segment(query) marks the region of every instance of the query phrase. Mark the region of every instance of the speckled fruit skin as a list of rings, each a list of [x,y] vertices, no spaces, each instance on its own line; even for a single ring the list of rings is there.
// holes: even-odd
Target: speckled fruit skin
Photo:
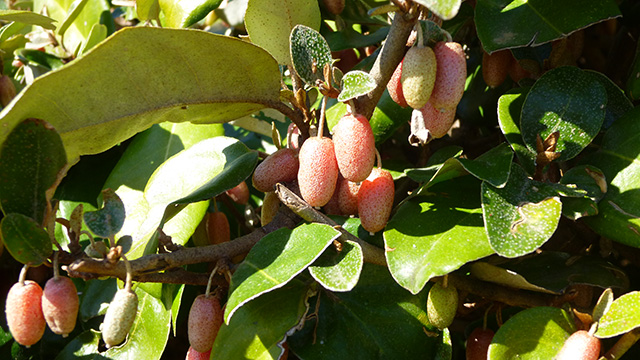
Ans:
[[[573,333],[565,342],[559,353],[555,356],[554,360],[598,360],[601,349],[601,340],[589,334],[588,331],[581,330]]]
[[[207,230],[209,241],[212,245],[219,244],[230,241],[230,226],[227,217],[224,213],[219,211],[208,213],[207,224]]]
[[[452,322],[456,314],[458,302],[458,294],[456,288],[450,285],[445,288],[439,283],[435,283],[431,288],[428,294],[427,303],[427,312],[430,323],[439,329],[443,329],[449,326]]]
[[[41,305],[43,290],[36,282],[28,280],[23,283],[25,284],[15,283],[10,289],[7,296],[5,309],[7,322],[10,331],[15,341],[24,346],[30,346],[38,342],[42,337],[46,328],[46,324]]]
[[[190,347],[187,352],[185,360],[208,360],[210,359],[211,349],[209,351],[205,352],[199,352],[191,347]]]
[[[125,288],[117,291],[106,312],[103,323],[101,327],[102,337],[108,349],[109,348],[121,344],[125,339],[131,328],[135,319],[137,313],[138,301],[137,295],[133,292]]]
[[[418,110],[421,112],[425,124],[425,128],[429,130],[433,138],[440,138],[446,135],[455,120],[455,108],[451,109],[437,110],[429,101],[424,107]]]
[[[338,202],[339,208],[341,213],[345,215],[358,215],[358,193],[360,188],[360,184],[341,178],[339,182],[337,190],[338,194]]]
[[[188,320],[188,336],[191,347],[197,351],[201,352],[205,352],[211,349],[223,320],[223,314],[219,299],[215,296],[202,294],[196,297],[190,309]]]
[[[302,144],[299,155],[300,166],[298,173],[298,182],[301,194],[304,200],[311,206],[324,206],[331,198],[335,190],[339,171],[335,155],[334,146],[332,139],[324,137],[320,138],[316,137],[310,137]]]
[[[333,129],[333,140],[335,155],[340,173],[345,179],[355,182],[360,182],[367,178],[373,168],[375,160],[375,140],[371,126],[369,122],[364,116],[357,114],[347,114],[340,119]]]
[[[455,42],[439,42],[434,47],[434,53],[436,58],[437,64],[436,80],[429,101],[436,109],[446,109],[455,108],[460,101],[463,95],[467,75],[465,55],[461,45]]]
[[[491,329],[485,329],[478,327],[472,331],[467,339],[466,346],[466,360],[487,360],[489,346],[495,334]]]
[[[392,76],[387,85],[387,89],[391,98],[395,102],[400,106],[404,108],[408,106],[403,93],[402,88],[401,77],[403,62],[401,61],[396,68],[392,75]]]
[[[60,276],[49,279],[45,285],[43,292],[42,303],[42,310],[47,324],[54,333],[65,337],[72,332],[75,327],[79,306],[79,299],[76,288],[72,280],[67,277]]]
[[[295,149],[284,148],[277,151],[269,156],[256,167],[252,178],[253,186],[258,190],[264,192],[273,191],[276,183],[281,182],[287,182],[295,179],[299,168],[298,155]]]
[[[413,108],[418,109],[424,106],[429,99],[433,90],[435,82],[437,69],[437,62],[433,50],[429,47],[420,48],[416,47],[412,47],[405,55],[401,76],[402,90],[407,104]]]
[[[241,205],[247,205],[250,195],[249,189],[245,181],[243,181],[237,185],[233,188],[226,191],[226,194],[235,202]]]
[[[361,183],[358,193],[358,198],[357,205],[362,227],[369,232],[374,233],[384,229],[390,216],[393,204],[395,188],[392,176],[388,171],[378,168],[374,168],[368,178]]]
[[[491,88],[495,88],[502,84],[506,78],[512,61],[512,56],[509,50],[501,50],[491,54],[483,53],[482,66],[482,72],[485,83]]]

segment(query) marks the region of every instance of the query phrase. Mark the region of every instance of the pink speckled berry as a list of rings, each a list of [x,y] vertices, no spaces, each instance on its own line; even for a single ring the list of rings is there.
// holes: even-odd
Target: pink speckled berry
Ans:
[[[216,296],[203,294],[196,297],[190,309],[188,320],[188,335],[190,344],[192,348],[199,352],[206,352],[211,349],[217,335],[219,329],[223,322],[223,314],[220,302]]]
[[[18,283],[14,284],[10,289],[7,296],[5,309],[8,327],[15,341],[24,346],[28,347],[38,342],[42,337],[44,333],[46,325],[45,319],[42,311],[41,302],[43,292],[41,287],[34,281],[26,280],[24,284]]]
[[[235,202],[241,205],[246,205],[250,197],[249,189],[245,181],[243,181],[237,185],[233,188],[226,191],[226,194]]]
[[[58,276],[48,280],[44,288],[42,300],[42,310],[46,321],[50,329],[56,334],[66,337],[75,327],[79,306],[79,299],[75,285],[68,277]]]
[[[358,194],[358,212],[361,222],[363,228],[372,233],[382,230],[386,225],[392,209],[395,189],[393,179],[391,175],[388,171],[378,168],[374,168],[368,178],[362,182]]]
[[[361,182],[371,173],[375,160],[375,140],[372,129],[369,122],[364,116],[357,114],[347,114],[341,118],[337,125],[333,129],[333,139],[335,155],[340,173],[346,179],[355,182]]]
[[[199,352],[191,347],[190,347],[187,352],[185,360],[208,360],[210,359],[211,349],[209,351],[205,352]]]
[[[256,167],[252,180],[255,188],[260,191],[265,192],[273,191],[276,183],[281,182],[287,182],[295,179],[298,171],[298,155],[296,150],[287,148],[284,148],[277,151],[269,156]]]
[[[425,124],[425,128],[429,130],[433,138],[440,138],[446,135],[455,120],[456,108],[437,110],[429,101],[424,107],[418,110],[422,115]]]
[[[299,157],[300,165],[298,173],[298,182],[301,194],[304,200],[311,206],[323,206],[329,202],[335,190],[339,172],[338,165],[336,160],[333,141],[325,137],[320,138],[316,137],[312,137],[307,139],[302,145],[300,150]]]
[[[596,360],[600,358],[601,346],[601,340],[592,335],[588,331],[580,330],[573,333],[570,337],[566,339],[560,351],[556,356],[555,359],[560,360]]]
[[[338,192],[338,202],[341,213],[345,215],[356,215],[358,212],[358,205],[357,201],[360,184],[342,178],[339,181],[337,192]]]
[[[401,61],[398,65],[393,74],[387,85],[387,89],[392,100],[402,107],[407,107],[408,105],[404,97],[402,89],[401,78],[402,68],[403,62]]]
[[[461,45],[455,42],[440,42],[435,45],[434,51],[437,63],[436,80],[429,101],[436,109],[448,109],[455,108],[460,101],[463,95],[467,75],[465,55]]]

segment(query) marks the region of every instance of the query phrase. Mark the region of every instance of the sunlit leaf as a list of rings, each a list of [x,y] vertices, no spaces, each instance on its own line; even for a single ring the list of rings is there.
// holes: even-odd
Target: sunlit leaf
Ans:
[[[357,243],[350,241],[346,241],[342,244],[342,248],[339,252],[332,248],[328,249],[309,267],[309,271],[313,278],[321,284],[326,289],[332,291],[350,291],[357,283],[359,279],[363,264],[363,256],[361,247]]]
[[[338,101],[344,102],[346,101],[366,94],[373,90],[376,86],[375,80],[369,74],[362,71],[353,70],[343,75],[341,82],[342,84],[342,89],[338,97]]]
[[[159,6],[164,14],[164,23],[165,27],[178,28],[185,28],[190,26],[205,18],[210,12],[218,8],[222,1],[223,0],[199,0],[193,1],[163,0],[159,0]],[[150,15],[154,14],[154,4],[152,3],[147,5],[148,7],[145,11]]]
[[[640,326],[640,292],[634,291],[625,294],[615,300],[601,318],[595,336],[601,338],[607,338],[612,337],[626,333]]]
[[[332,58],[330,48],[320,33],[313,29],[303,25],[296,25],[291,32],[290,41],[291,46],[290,51],[291,57],[295,70],[302,79],[308,84],[312,86],[316,86],[316,80],[324,80],[323,72],[324,66],[332,63]]]
[[[55,30],[56,26],[52,24],[56,21],[55,20],[43,15],[29,11],[21,10],[0,10],[0,20],[11,22],[13,21],[25,24],[33,25],[37,25],[50,30]]]
[[[416,0],[416,2],[427,7],[430,11],[434,13],[440,18],[444,20],[449,20],[456,16],[461,4],[462,0]]]

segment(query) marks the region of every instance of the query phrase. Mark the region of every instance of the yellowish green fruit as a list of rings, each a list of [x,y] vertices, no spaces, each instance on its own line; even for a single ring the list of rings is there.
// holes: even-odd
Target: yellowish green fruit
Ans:
[[[433,50],[428,47],[418,48],[420,47],[413,47],[407,52],[403,61],[401,77],[402,90],[406,103],[414,109],[422,108],[426,104],[430,97],[433,90],[436,78],[437,66],[436,58]]]
[[[456,288],[449,284],[446,288],[439,283],[435,283],[431,288],[428,294],[427,303],[427,312],[430,323],[438,329],[443,329],[451,325],[456,314],[458,303],[458,294]]]
[[[109,348],[121,344],[126,338],[135,319],[137,313],[138,299],[136,293],[126,288],[117,291],[107,310],[103,323],[101,327],[102,337],[108,349]]]

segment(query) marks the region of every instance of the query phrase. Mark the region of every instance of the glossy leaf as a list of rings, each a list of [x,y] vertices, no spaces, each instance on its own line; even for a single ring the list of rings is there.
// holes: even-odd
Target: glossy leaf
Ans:
[[[593,216],[598,214],[598,207],[597,203],[602,199],[607,190],[606,179],[602,171],[593,166],[587,165],[581,165],[569,169],[563,176],[560,182],[562,184],[573,184],[588,192],[584,197],[574,198],[566,197],[562,199],[563,206],[562,211],[563,215],[568,218],[574,220],[586,216]]]
[[[539,133],[543,141],[553,132],[560,131],[556,151],[562,153],[557,161],[564,161],[573,158],[589,144],[599,132],[604,120],[607,101],[607,93],[603,86],[591,75],[575,67],[566,66],[554,69],[546,73],[536,82],[529,92],[524,103],[522,110],[521,126],[522,136],[529,150],[536,151],[536,137]]]
[[[136,12],[139,20],[144,21],[158,19],[160,11],[160,7],[159,0],[136,0]]]
[[[387,263],[392,276],[402,286],[414,294],[419,293],[431,278],[447,274],[467,263],[493,254],[486,235],[482,221],[482,211],[480,207],[478,181],[472,177],[468,176],[462,178],[442,183],[429,189],[428,195],[415,197],[401,205],[389,222],[384,234]]]
[[[70,360],[90,357],[96,354],[101,338],[101,333],[91,329],[81,333],[68,343],[58,354],[54,360]]]
[[[276,7],[271,0],[250,0],[244,18],[246,28],[250,38],[253,43],[267,50],[280,64],[291,65],[290,38],[292,31],[296,25],[303,25],[308,28],[316,31],[320,29],[321,16],[318,2],[314,0],[281,0]],[[319,67],[321,74],[323,67]]]
[[[419,195],[421,194],[428,193],[428,189],[436,184],[470,174],[464,169],[464,168],[457,158],[450,158],[443,163],[442,166],[438,167],[437,170],[430,179],[417,190],[413,194]]]
[[[63,37],[65,32],[76,19],[80,13],[84,8],[84,7],[88,2],[88,0],[74,0],[70,5],[67,11],[67,15],[63,22],[60,25],[57,31],[58,35]]]
[[[525,360],[542,359],[552,359],[560,350],[565,341],[575,330],[573,321],[568,313],[561,309],[549,307],[534,307],[520,312],[512,317],[499,328],[495,335],[489,348],[488,358],[494,360],[502,360],[521,359]]]
[[[520,127],[520,119],[523,105],[529,90],[528,88],[518,88],[509,91],[500,97],[498,101],[498,119],[500,128],[502,132],[514,151],[522,167],[530,174],[535,173],[535,161],[536,153],[528,149],[523,140]]]
[[[60,181],[59,172],[66,166],[66,154],[61,140],[56,130],[44,121],[36,119],[27,119],[19,124],[8,136],[0,148],[0,207],[5,215],[12,213],[18,213],[34,219],[37,223],[42,224],[45,214],[47,203],[53,194],[52,187]]]
[[[603,127],[606,129],[610,127],[615,121],[629,111],[633,109],[633,104],[620,88],[610,79],[602,73],[600,72],[590,70],[586,70],[585,73],[593,77],[600,82],[600,83],[606,90],[608,99]]]
[[[210,12],[218,8],[222,1],[223,0],[209,0],[187,1],[165,0],[159,0],[159,6],[164,14],[164,26],[172,28],[185,28],[190,26],[205,18]],[[149,11],[153,10],[153,5],[149,10]]]
[[[513,156],[513,152],[506,143],[504,143],[495,147],[473,160],[461,158],[457,159],[465,169],[467,171],[478,179],[486,181],[493,186],[500,188],[504,186],[508,180]]]
[[[114,278],[109,278],[105,280],[100,280],[96,279],[88,281],[85,286],[84,290],[81,295],[79,314],[79,319],[84,322],[86,322],[100,315],[104,315],[109,304],[113,298],[117,290],[117,280]]]
[[[423,41],[423,45],[433,47],[436,43],[445,41],[443,42],[451,41],[451,36],[448,32],[444,30],[434,22],[429,20],[420,20],[420,24],[423,35],[422,39]]]
[[[46,29],[55,30],[56,26],[53,24],[55,20],[43,15],[29,11],[21,10],[0,10],[0,20],[11,22],[16,22],[31,25],[35,25],[40,26]]]
[[[460,0],[416,0],[416,2],[426,7],[440,18],[444,20],[449,20],[456,16],[460,7],[462,1]]]
[[[4,245],[14,259],[24,264],[35,266],[43,264],[52,253],[52,245],[49,236],[45,230],[32,219],[24,215],[17,213],[11,213],[4,216],[0,223],[0,236]]]
[[[342,89],[338,97],[338,101],[344,102],[366,94],[373,90],[376,86],[375,80],[367,73],[362,71],[355,70],[347,72],[341,79]]]
[[[625,89],[627,93],[632,100],[636,100],[640,99],[640,47],[637,47],[636,54],[634,59],[629,72],[629,76],[627,80]]]
[[[620,16],[620,11],[614,1],[588,0],[574,0],[558,2],[539,0],[522,1],[500,0],[478,0],[475,10],[475,19],[477,32],[485,50],[490,53],[501,49],[541,44],[567,36],[575,31],[595,23]]]
[[[84,221],[88,228],[96,235],[103,238],[109,238],[116,235],[120,231],[125,220],[125,208],[122,201],[112,189],[107,189],[102,192],[104,204],[102,208],[96,211],[88,211],[83,214]]]
[[[484,222],[491,246],[499,255],[512,258],[524,255],[534,251],[548,240],[555,231],[560,218],[562,205],[558,197],[554,196],[552,191],[542,183],[529,179],[522,168],[513,164],[509,180],[504,188],[496,188],[483,181],[482,186],[482,206]]]
[[[474,262],[470,268],[470,275],[483,281],[495,283],[512,288],[553,294],[556,293],[530,283],[521,275],[514,272],[508,269],[505,269],[487,262]]]
[[[607,338],[612,337],[626,333],[640,326],[640,292],[634,291],[625,294],[613,301],[609,309],[601,318],[595,336],[599,338]]]
[[[415,181],[423,183],[431,180],[438,170],[444,165],[446,161],[452,158],[461,156],[463,152],[463,148],[456,146],[450,146],[439,150],[432,154],[427,162],[426,166],[423,168],[411,168],[405,169],[406,175]]]
[[[9,131],[25,117],[42,117],[56,127],[64,142],[69,159],[74,160],[80,155],[99,153],[156,123],[168,120],[175,122],[189,121],[201,123],[224,122],[253,112],[264,107],[266,102],[279,101],[280,75],[276,62],[264,50],[238,39],[197,31],[137,27],[123,29],[73,63],[39,78],[16,98],[12,104],[0,113],[0,141],[4,141]],[[127,71],[128,76],[120,76],[123,69]],[[94,100],[100,96],[100,103]]]
[[[599,322],[602,317],[610,308],[614,300],[614,296],[613,292],[611,288],[606,288],[602,293],[593,309],[592,316],[594,322]]]
[[[303,25],[296,25],[291,32],[290,41],[290,51],[292,62],[296,72],[309,86],[316,86],[316,80],[324,80],[323,70],[326,64],[332,64],[332,57],[330,49],[326,41],[319,32],[313,29]]]
[[[309,267],[309,271],[313,278],[321,284],[327,290],[338,292],[350,291],[357,283],[359,279],[363,264],[363,256],[361,247],[357,243],[347,240],[342,243],[342,248],[339,252],[332,248],[326,249],[324,253]]]

